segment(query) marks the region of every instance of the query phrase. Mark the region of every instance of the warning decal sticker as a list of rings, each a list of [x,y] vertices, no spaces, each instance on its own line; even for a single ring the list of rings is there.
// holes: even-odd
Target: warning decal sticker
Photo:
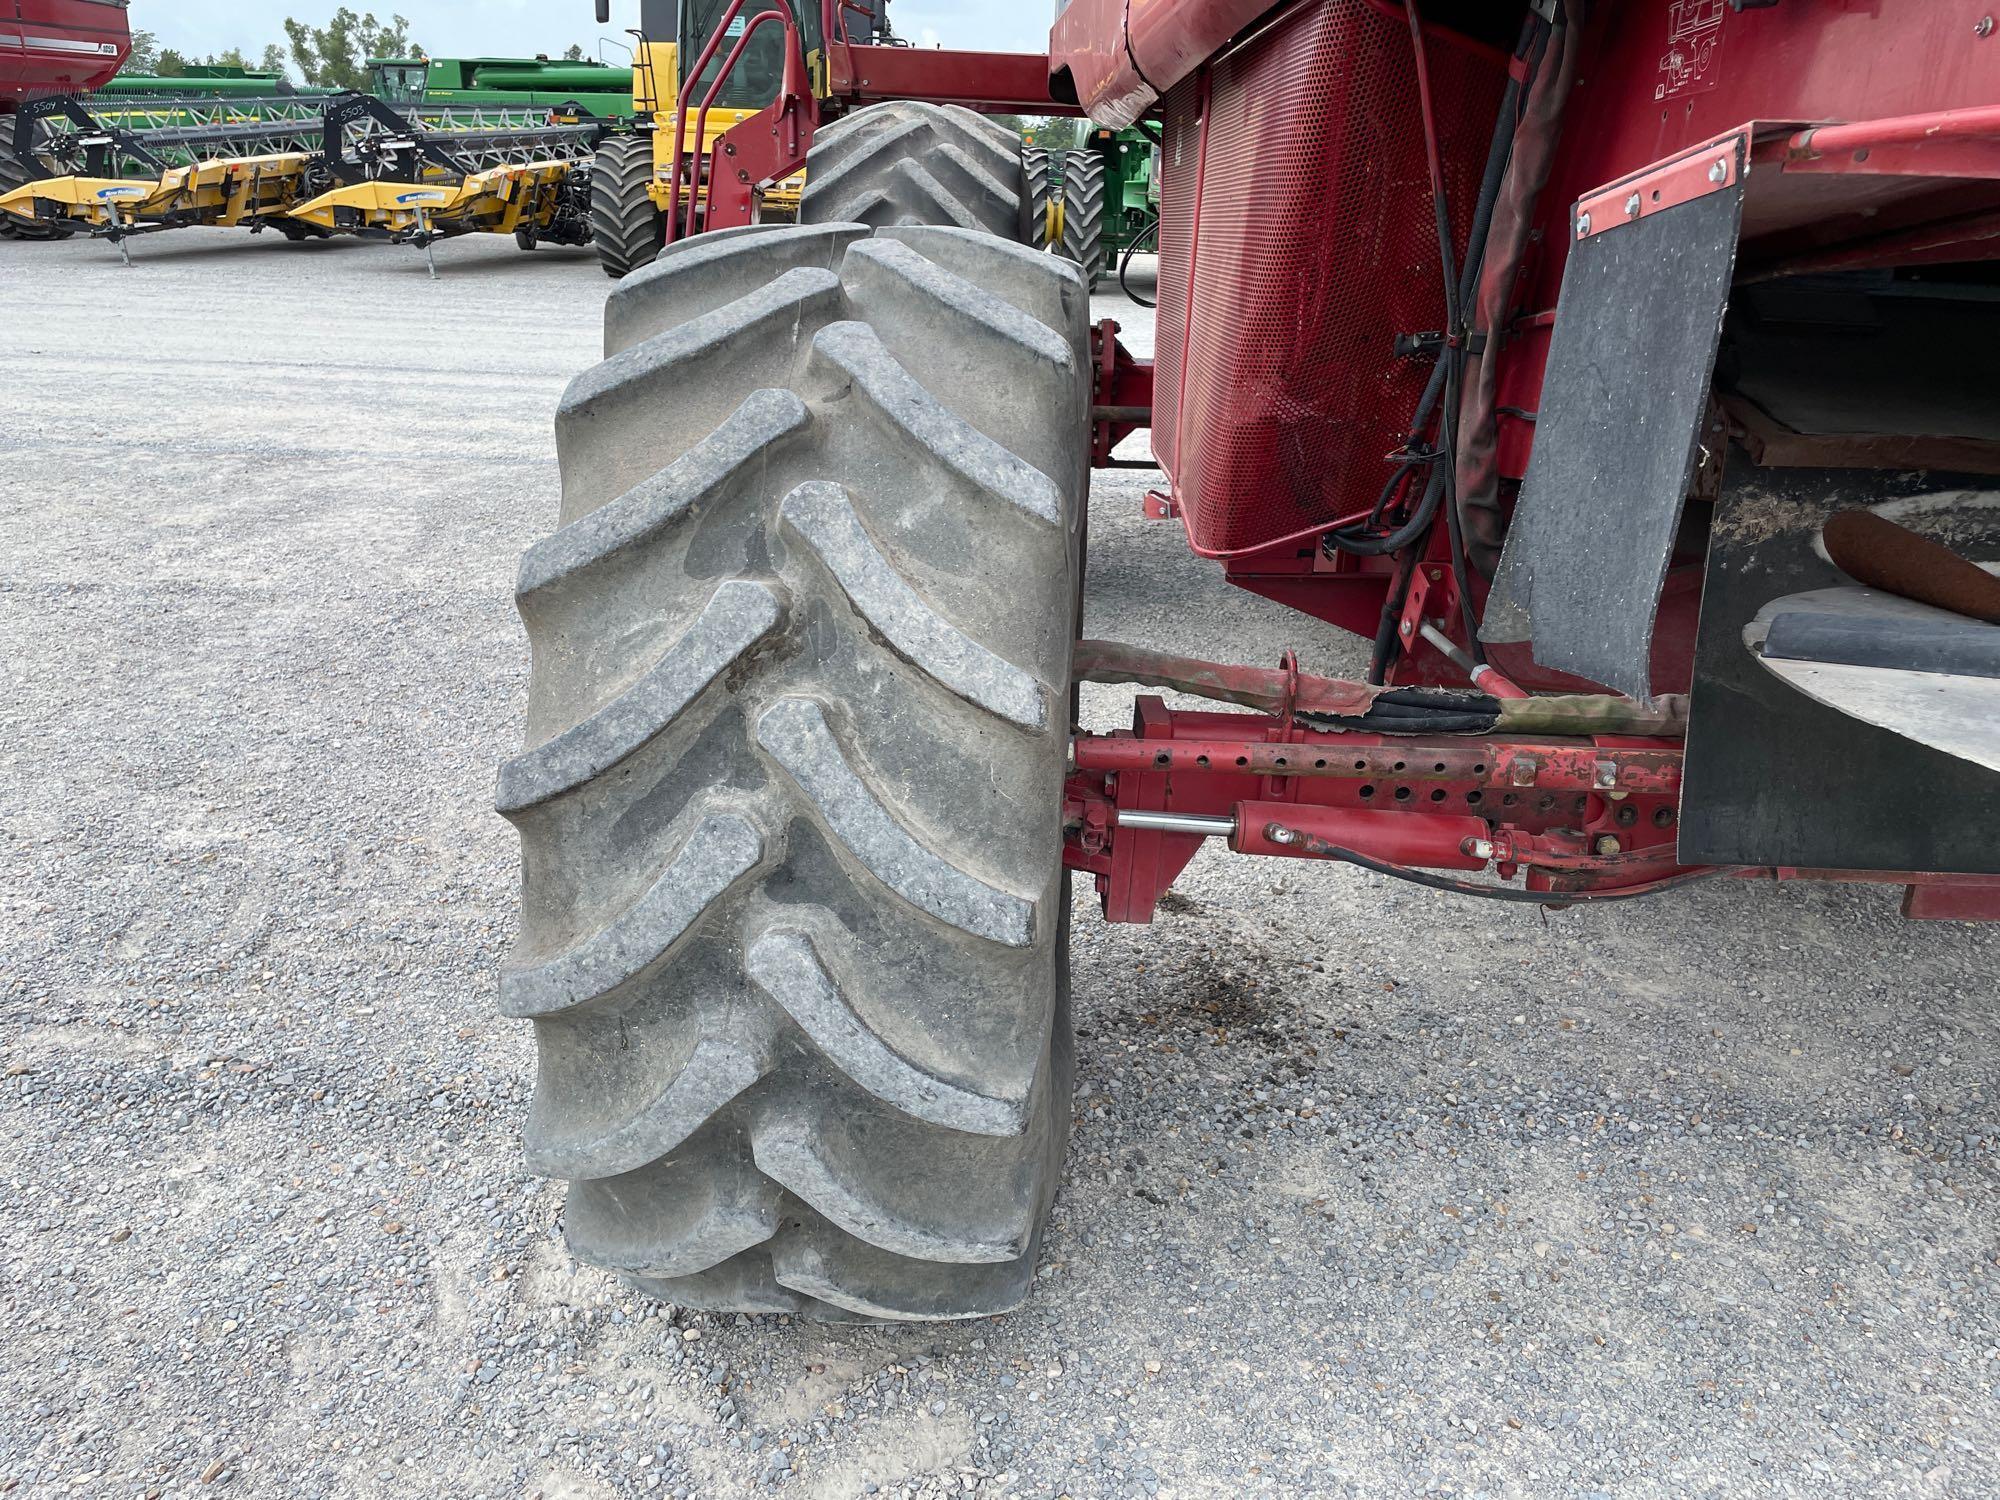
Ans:
[[[1660,59],[1654,99],[1664,100],[1712,88],[1717,79],[1722,31],[1729,0],[1670,0],[1666,7],[1667,32],[1666,47]]]

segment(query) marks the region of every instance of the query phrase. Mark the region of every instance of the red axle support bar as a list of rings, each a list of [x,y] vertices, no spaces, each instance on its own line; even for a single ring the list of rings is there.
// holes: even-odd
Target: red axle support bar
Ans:
[[[1108,921],[1144,922],[1207,837],[1224,836],[1234,852],[1309,858],[1361,856],[1363,861],[1410,871],[1491,869],[1504,881],[1525,874],[1525,890],[1556,903],[1662,889],[1703,873],[1906,885],[1903,914],[1910,919],[2000,921],[2000,876],[1787,868],[1709,872],[1680,865],[1675,848],[1683,751],[1677,740],[1625,736],[1504,740],[1491,737],[1402,737],[1361,732],[1319,733],[1267,714],[1169,710],[1161,698],[1138,697],[1131,731],[1078,735],[1064,801],[1065,865],[1093,874]]]
[[[1170,711],[1161,698],[1139,696],[1132,731],[1077,737],[1065,803],[1066,863],[1094,874],[1110,921],[1149,921],[1162,895],[1210,833],[1226,833],[1237,851],[1313,857],[1317,848],[1338,847],[1398,866],[1474,871],[1493,865],[1505,879],[1525,871],[1529,890],[1583,893],[1646,885],[1682,872],[1673,855],[1682,759],[1678,741],[1630,738],[1500,740],[1489,737],[1401,737],[1362,732],[1319,733],[1266,714]],[[1180,826],[1138,826],[1162,814],[1181,820]]]
[[[1505,794],[1527,788],[1539,793],[1624,792],[1671,798],[1679,796],[1682,754],[1672,742],[1506,742],[1477,737],[1404,738],[1363,733],[1318,734],[1298,729],[1289,742],[1249,737],[1278,723],[1259,714],[1168,711],[1176,735],[1140,738],[1126,734],[1081,736],[1075,746],[1077,770],[1108,773],[1154,770],[1303,779],[1343,779],[1360,785],[1389,781],[1428,788],[1443,783]]]
[[[1450,815],[1419,817],[1347,808],[1302,806],[1284,802],[1249,801],[1237,804],[1230,847],[1236,853],[1311,858],[1307,840],[1364,851],[1389,862],[1432,869],[1483,870],[1491,858],[1474,850],[1490,841],[1490,826],[1480,818]]]

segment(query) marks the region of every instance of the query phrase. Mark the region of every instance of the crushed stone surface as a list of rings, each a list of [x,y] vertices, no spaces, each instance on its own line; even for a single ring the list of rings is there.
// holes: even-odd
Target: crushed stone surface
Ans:
[[[349,1497],[880,1496],[1993,1496],[2000,1439],[2000,1248],[1994,934],[1971,926],[1904,924],[1888,888],[1711,883],[1604,910],[1555,914],[1420,891],[1359,871],[1202,854],[1151,928],[1106,925],[1080,890],[1075,948],[1079,1062],[1074,1137],[1033,1300],[1017,1314],[967,1325],[851,1329],[710,1316],[645,1303],[564,1252],[559,1189],[526,1176],[516,1153],[533,1067],[529,1028],[495,1016],[495,969],[514,925],[516,841],[491,808],[495,767],[519,742],[527,652],[509,598],[518,553],[552,526],[557,490],[550,417],[565,380],[592,361],[607,285],[587,253],[445,244],[434,284],[415,251],[189,231],[138,241],[131,271],[103,244],[0,244],[0,554],[0,1495]],[[1087,633],[1235,660],[1356,671],[1355,643],[1228,586],[1139,504],[1152,474],[1122,471],[1095,491]],[[1123,722],[1130,689],[1090,689],[1091,727]],[[1112,293],[1098,300],[1144,350],[1149,315]]]

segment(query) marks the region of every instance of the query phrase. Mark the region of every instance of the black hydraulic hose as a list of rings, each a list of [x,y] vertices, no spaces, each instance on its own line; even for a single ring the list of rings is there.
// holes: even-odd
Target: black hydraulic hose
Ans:
[[[1511,159],[1520,102],[1532,78],[1532,67],[1524,78],[1510,70],[1477,197],[1464,265],[1460,269],[1455,310],[1450,318],[1451,327],[1461,329],[1462,310],[1473,304],[1483,268],[1485,246],[1497,200]],[[1471,603],[1469,554],[1457,488],[1457,418],[1462,397],[1466,348],[1463,340],[1446,351],[1452,358],[1446,418],[1443,424],[1442,465],[1451,471],[1446,512],[1451,565],[1472,660],[1483,665],[1487,660]],[[1533,14],[1524,25],[1515,56],[1539,58],[1538,43],[1545,43],[1549,25]],[[1442,233],[1448,228],[1448,212],[1440,197],[1438,215]],[[1465,340],[1476,331],[1463,328]]]
[[[1600,903],[1644,897],[1722,875],[1741,873],[1739,867],[1708,867],[1689,870],[1626,890],[1578,891],[1533,891],[1456,879],[1389,862],[1308,835],[1292,846],[1310,856],[1349,864],[1436,890],[1490,899],[1546,906]]]
[[[1377,536],[1345,531],[1328,534],[1339,549],[1357,556],[1387,556],[1399,552],[1422,537],[1435,519],[1445,486],[1442,463],[1432,463],[1419,506],[1415,512],[1392,532]]]
[[[1483,247],[1511,155],[1518,107],[1527,82],[1509,73],[1474,208],[1465,264],[1454,269],[1449,208],[1444,191],[1429,97],[1427,65],[1421,27],[1413,5],[1406,0],[1418,66],[1446,306],[1446,338],[1410,423],[1411,447],[1428,425],[1440,394],[1445,397],[1438,449],[1427,456],[1434,474],[1449,468],[1444,494],[1453,576],[1471,654],[1478,663],[1485,660],[1469,589],[1469,570],[1456,489],[1456,408],[1461,398],[1465,336],[1460,312],[1474,296],[1483,263]],[[1349,528],[1329,535],[1331,545],[1355,555],[1379,556],[1401,548],[1383,546],[1390,538]],[[1400,647],[1385,609],[1371,661],[1371,681],[1376,658],[1385,673],[1389,656]],[[1545,23],[1532,15],[1523,27],[1515,55],[1529,56],[1548,29]],[[1414,462],[1406,457],[1391,475],[1370,518],[1370,527],[1378,523],[1384,506]],[[1426,529],[1437,508],[1428,485],[1420,511]],[[1422,537],[1401,526],[1394,535],[1412,542]]]
[[[1465,261],[1459,280],[1459,307],[1476,308],[1493,216],[1510,166],[1521,123],[1521,110],[1544,61],[1553,30],[1550,22],[1531,12],[1525,22],[1513,56],[1523,67],[1509,70],[1475,208]],[[1456,483],[1459,458],[1455,434],[1446,459],[1454,468],[1451,512],[1454,559],[1470,559],[1465,539],[1466,521]],[[1468,624],[1469,642],[1475,661],[1483,663],[1486,658],[1476,630]],[[1455,562],[1454,576],[1463,591],[1467,562]],[[1483,333],[1490,341],[1498,330],[1468,330],[1466,334]],[[1482,565],[1481,576],[1490,577],[1490,571]],[[1461,356],[1460,385],[1464,375]]]
[[[1421,21],[1414,0],[1404,0],[1412,38],[1441,266],[1441,282],[1445,300],[1445,340],[1440,356],[1445,372],[1444,402],[1440,415],[1440,457],[1431,471],[1441,478],[1451,567],[1469,651],[1477,664],[1485,661],[1471,594],[1456,494],[1456,410],[1460,397],[1465,332],[1460,310],[1469,290],[1461,291],[1459,273],[1454,264],[1452,230]],[[1500,136],[1512,134],[1496,129],[1473,222],[1490,217],[1492,196],[1497,192],[1507,152]],[[1466,272],[1471,275],[1480,257],[1476,237],[1469,241]],[[1507,90],[1518,90],[1518,82],[1510,76]],[[1524,29],[1524,42],[1531,33]]]
[[[1157,307],[1156,300],[1145,299],[1132,291],[1127,282],[1127,274],[1132,257],[1149,236],[1156,236],[1160,222],[1160,214],[1156,211],[1149,221],[1137,231],[1120,259],[1118,277],[1120,288],[1129,299],[1141,306],[1149,308]]]
[[[1490,694],[1474,689],[1411,686],[1394,688],[1375,697],[1373,708],[1380,710],[1403,709],[1445,710],[1453,712],[1481,711],[1496,715],[1501,711],[1502,701]]]
[[[1472,305],[1483,265],[1485,243],[1513,149],[1521,100],[1534,75],[1531,67],[1525,77],[1516,77],[1511,69],[1504,89],[1477,196],[1468,240],[1467,257],[1458,279],[1458,305],[1462,308]],[[1524,59],[1538,54],[1538,43],[1544,39],[1548,24],[1532,14],[1524,25],[1514,56]]]
[[[1469,580],[1470,574],[1455,481],[1456,424],[1455,413],[1448,412],[1443,421],[1443,456],[1435,467],[1446,475],[1444,508],[1452,574],[1466,636],[1467,648],[1475,664],[1485,665],[1486,657],[1479,634],[1479,620],[1474,610]],[[1459,398],[1461,380],[1456,369],[1448,384],[1447,404],[1455,409]]]
[[[1398,558],[1387,588],[1372,647],[1366,681],[1374,686],[1384,683],[1400,647],[1398,628],[1414,574],[1416,560],[1413,554],[1406,553]]]

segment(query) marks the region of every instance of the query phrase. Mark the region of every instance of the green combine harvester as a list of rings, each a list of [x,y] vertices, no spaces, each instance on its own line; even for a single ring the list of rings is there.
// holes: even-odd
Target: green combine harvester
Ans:
[[[154,99],[174,98],[201,99],[262,98],[286,96],[323,96],[333,92],[322,87],[294,85],[284,73],[249,69],[231,65],[190,65],[183,74],[167,75],[120,73],[96,89],[92,97],[102,100],[137,98]]]
[[[370,93],[396,109],[418,111],[441,107],[513,111],[560,108],[573,103],[597,118],[627,118],[633,111],[633,70],[588,61],[554,61],[543,58],[372,58],[367,61]],[[264,118],[273,100],[323,99],[339,91],[319,86],[295,84],[283,73],[225,65],[194,65],[179,75],[119,74],[90,96],[94,108],[116,112],[129,104],[147,114],[146,120],[132,122],[133,128],[155,128],[168,124],[207,124],[217,103],[240,102],[244,118]],[[163,105],[186,103],[193,112],[188,120],[175,121],[162,114]]]
[[[1024,163],[1045,246],[1079,263],[1095,282],[1113,271],[1122,277],[1124,260],[1133,252],[1148,247],[1156,235],[1159,213],[1158,144],[1138,127],[1120,131],[1059,122],[1027,135]]]
[[[573,102],[598,118],[623,118],[633,113],[633,70],[591,61],[557,61],[541,56],[533,58],[369,58],[371,92],[394,108],[409,109],[439,105],[558,108]]]

